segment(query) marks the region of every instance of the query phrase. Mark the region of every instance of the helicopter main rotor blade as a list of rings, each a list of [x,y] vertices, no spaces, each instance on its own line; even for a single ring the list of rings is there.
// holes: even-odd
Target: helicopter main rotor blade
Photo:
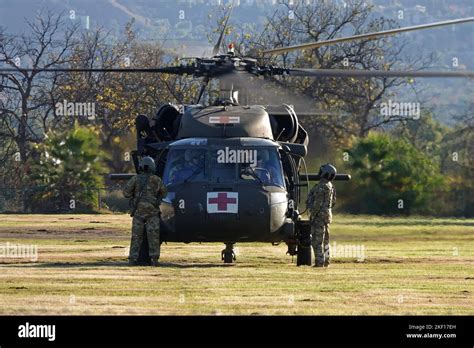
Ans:
[[[210,78],[207,76],[205,76],[202,81],[200,90],[198,96],[196,100],[196,104],[200,104],[199,103],[203,95],[205,90],[208,85]]]
[[[231,16],[234,6],[234,4],[235,0],[233,0],[229,9],[229,11],[226,17],[223,28],[217,41],[213,49],[213,54],[211,55],[215,56],[218,54],[226,31],[229,19]]]
[[[444,21],[426,24],[399,28],[376,32],[368,33],[333,39],[316,42],[283,47],[276,48],[264,51],[263,54],[280,54],[297,50],[306,49],[312,49],[334,44],[356,40],[367,39],[373,40],[384,36],[391,35],[403,32],[413,31],[455,24],[459,24],[474,21],[474,17],[469,17],[460,19]]]
[[[179,74],[183,74],[183,67],[164,67],[162,68],[0,68],[0,73],[25,72],[103,72],[122,73],[126,72],[139,73],[156,73]]]
[[[298,69],[294,68],[292,69],[287,69],[290,76],[324,77],[342,77],[344,78],[355,77],[414,77],[431,78],[442,77],[465,78],[474,78],[474,71],[395,71],[373,70],[362,70],[340,69]]]

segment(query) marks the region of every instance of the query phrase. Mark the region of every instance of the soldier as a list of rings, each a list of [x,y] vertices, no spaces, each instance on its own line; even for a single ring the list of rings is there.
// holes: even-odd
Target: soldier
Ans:
[[[133,215],[132,228],[132,233],[129,260],[130,265],[136,265],[139,254],[139,250],[144,238],[145,224],[149,246],[149,253],[151,260],[152,266],[158,266],[158,261],[160,254],[160,216],[159,205],[162,197],[166,196],[167,192],[166,188],[161,179],[155,174],[155,161],[150,157],[147,156],[142,158],[139,165],[139,174],[131,178],[126,185],[123,191],[124,196],[133,200],[131,217]]]
[[[319,172],[320,179],[319,183],[312,188],[308,196],[307,205],[311,214],[310,218],[312,239],[312,244],[316,260],[315,267],[328,267],[330,262],[329,237],[329,225],[332,221],[332,214],[331,210],[336,201],[336,193],[335,188],[331,182],[336,175],[337,171],[335,167],[329,163],[321,166]]]

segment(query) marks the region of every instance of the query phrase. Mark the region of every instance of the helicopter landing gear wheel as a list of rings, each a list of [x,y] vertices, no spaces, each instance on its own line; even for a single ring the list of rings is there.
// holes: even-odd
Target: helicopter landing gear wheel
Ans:
[[[221,254],[221,258],[224,262],[225,263],[233,263],[233,261],[236,261],[236,256],[233,250],[233,243],[226,243],[226,248],[222,250]]]
[[[297,266],[306,265],[311,266],[312,262],[312,254],[311,247],[304,247],[300,246],[298,247],[297,256]]]
[[[311,266],[312,262],[312,255],[311,238],[311,234],[309,231],[305,231],[303,232],[302,232],[299,238],[299,242],[297,248],[297,266],[306,265]]]

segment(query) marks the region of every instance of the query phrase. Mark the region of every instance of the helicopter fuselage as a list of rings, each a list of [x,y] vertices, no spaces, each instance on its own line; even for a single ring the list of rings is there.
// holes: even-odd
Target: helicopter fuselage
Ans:
[[[174,142],[168,146],[167,161],[162,178],[168,189],[168,195],[163,198],[161,206],[162,218],[162,232],[165,240],[179,242],[280,242],[294,233],[293,221],[287,217],[289,197],[279,155],[280,145],[272,140],[253,138],[229,138],[225,139],[189,138]]]
[[[144,155],[153,157],[157,165],[156,174],[162,178],[168,192],[161,202],[161,240],[173,242],[222,242],[226,244],[221,256],[226,264],[235,260],[233,245],[238,242],[286,242],[289,255],[297,255],[297,264],[311,264],[310,246],[311,242],[309,221],[302,218],[299,207],[301,203],[301,187],[308,187],[310,181],[319,180],[319,174],[299,173],[307,152],[308,136],[299,122],[293,107],[289,105],[234,105],[231,100],[219,105],[205,107],[201,105],[179,106],[168,104],[161,108],[153,120],[144,115],[136,117],[137,151],[132,152],[136,171],[140,160]],[[117,180],[127,179],[131,174],[115,174],[110,177]],[[146,238],[141,249],[145,252],[139,259],[148,260]],[[334,180],[349,180],[351,176],[339,173]]]
[[[169,192],[161,204],[163,238],[170,241],[191,242],[251,242],[255,241],[278,242],[294,236],[295,220],[288,202],[296,202],[299,196],[298,177],[299,160],[286,145],[298,147],[300,158],[306,154],[306,133],[298,123],[293,109],[289,106],[276,107],[231,105],[200,106],[196,105],[179,108],[167,105],[159,110],[152,126],[148,128],[148,122],[144,117],[137,119],[137,135],[144,129],[147,136],[138,138],[138,155],[151,155],[158,162],[157,173],[162,178]]]

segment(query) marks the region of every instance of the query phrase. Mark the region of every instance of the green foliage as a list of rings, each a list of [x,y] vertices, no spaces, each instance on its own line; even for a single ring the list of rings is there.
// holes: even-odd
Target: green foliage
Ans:
[[[76,123],[73,129],[60,133],[50,131],[47,135],[45,142],[37,147],[40,154],[39,161],[32,166],[33,178],[38,188],[38,192],[34,195],[34,199],[42,203],[41,209],[54,209],[65,210],[70,208],[70,200],[74,199],[77,210],[90,210],[97,207],[97,191],[92,189],[103,186],[103,174],[107,171],[102,161],[106,155],[100,150],[100,142],[97,134],[89,128],[80,126]]]
[[[472,209],[474,202],[472,195],[474,187],[472,179],[473,175],[473,169],[470,163],[469,149],[473,148],[474,140],[472,129],[472,116],[466,115],[460,117],[457,126],[453,128],[443,125],[429,114],[423,114],[419,120],[409,120],[398,125],[390,132],[396,137],[404,138],[429,157],[432,162],[439,163],[441,172],[445,178],[444,192],[437,192],[436,203],[440,205],[436,215],[470,216],[474,214]]]
[[[353,196],[348,205],[350,210],[364,213],[393,214],[425,213],[429,211],[429,203],[434,194],[434,190],[442,188],[445,179],[440,175],[439,166],[432,162],[430,158],[404,139],[398,139],[386,134],[373,133],[367,137],[356,142],[348,152],[350,156],[353,178]],[[399,208],[400,200],[403,200],[403,209]]]
[[[438,121],[434,119],[430,113],[422,113],[420,119],[414,120],[408,120],[400,123],[390,132],[396,137],[401,137],[405,139],[415,146],[419,150],[424,152],[429,155],[432,159],[435,158],[439,161],[441,155],[443,138],[450,130],[450,128],[442,124]]]

